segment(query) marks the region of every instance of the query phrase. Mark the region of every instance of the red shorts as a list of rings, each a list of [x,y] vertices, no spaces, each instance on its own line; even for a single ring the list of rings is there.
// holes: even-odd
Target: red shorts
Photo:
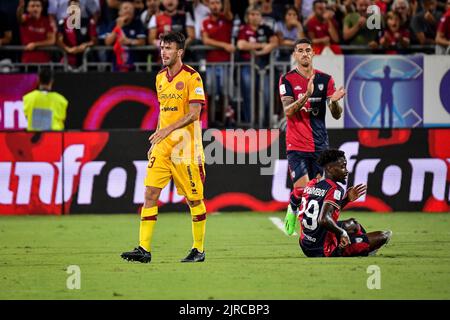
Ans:
[[[334,242],[330,243],[329,247],[327,251],[331,254],[328,256],[338,257],[342,256],[343,257],[367,256],[369,252],[369,241],[364,229],[359,223],[357,233],[349,234],[350,244],[343,249],[339,249],[336,237]]]

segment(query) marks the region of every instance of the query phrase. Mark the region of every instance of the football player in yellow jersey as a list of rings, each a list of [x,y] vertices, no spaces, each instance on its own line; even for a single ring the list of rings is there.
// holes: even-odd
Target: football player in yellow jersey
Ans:
[[[201,77],[194,69],[182,63],[185,44],[185,38],[183,34],[178,32],[169,32],[160,36],[161,59],[165,68],[160,71],[156,78],[156,86],[160,108],[158,127],[155,133],[150,136],[151,146],[148,155],[149,161],[145,181],[145,200],[141,211],[140,234],[139,246],[132,251],[122,253],[122,258],[131,261],[136,261],[147,263],[151,261],[151,246],[153,231],[157,218],[158,210],[157,203],[162,189],[173,179],[177,189],[178,194],[185,196],[190,209],[192,220],[193,245],[191,251],[181,262],[201,262],[205,260],[204,244],[206,220],[206,209],[203,199],[203,184],[205,175],[203,147],[199,119],[202,106],[205,102],[205,95]]]

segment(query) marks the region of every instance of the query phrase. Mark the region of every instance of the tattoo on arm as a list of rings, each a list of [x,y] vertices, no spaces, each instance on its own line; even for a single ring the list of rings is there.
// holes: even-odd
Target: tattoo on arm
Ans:
[[[339,119],[341,116],[343,110],[342,108],[337,101],[333,101],[335,102],[331,102],[329,105],[330,110],[334,119]]]
[[[298,111],[305,105],[308,100],[310,96],[308,94],[304,94],[300,99],[294,101],[294,97],[283,97],[282,100],[284,111],[287,117],[291,117],[293,115]]]

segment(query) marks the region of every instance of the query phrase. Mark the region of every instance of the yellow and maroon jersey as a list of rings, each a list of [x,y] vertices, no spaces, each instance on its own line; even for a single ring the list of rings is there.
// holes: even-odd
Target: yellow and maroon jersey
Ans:
[[[165,128],[184,117],[189,111],[189,103],[196,103],[205,104],[205,96],[202,79],[198,73],[191,66],[183,65],[179,72],[172,77],[169,75],[167,67],[159,72],[156,78],[156,86],[158,98],[160,104],[159,125],[159,129]],[[174,131],[165,139],[154,147],[152,151],[153,153],[169,157],[174,156],[186,159],[204,160],[202,141],[202,135],[200,121],[196,121],[186,126]]]

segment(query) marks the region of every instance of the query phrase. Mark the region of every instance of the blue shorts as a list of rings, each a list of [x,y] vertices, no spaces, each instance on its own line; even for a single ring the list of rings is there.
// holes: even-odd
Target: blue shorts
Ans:
[[[297,180],[307,174],[310,180],[314,179],[318,174],[323,175],[323,170],[317,162],[317,160],[321,152],[322,151],[316,152],[287,151],[287,155],[289,171],[293,183],[295,183]]]

